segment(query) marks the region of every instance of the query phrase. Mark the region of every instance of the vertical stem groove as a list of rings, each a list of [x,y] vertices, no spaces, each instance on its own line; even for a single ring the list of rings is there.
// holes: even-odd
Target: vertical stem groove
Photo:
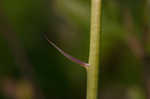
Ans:
[[[97,99],[98,97],[98,80],[99,76],[98,78],[99,72],[99,61],[100,45],[100,36],[101,32],[100,34],[101,28],[101,12],[102,0],[92,0],[91,11],[91,23],[90,40],[90,46],[89,59],[89,63],[90,65],[87,71],[87,99]]]

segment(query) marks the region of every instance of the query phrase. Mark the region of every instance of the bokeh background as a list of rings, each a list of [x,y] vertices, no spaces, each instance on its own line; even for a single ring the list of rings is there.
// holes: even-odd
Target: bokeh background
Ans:
[[[0,0],[0,99],[86,99],[86,70],[77,64],[73,63],[60,54],[54,47],[50,46],[44,36],[45,33],[49,39],[66,52],[79,59],[86,62],[88,62],[90,21],[90,0]],[[102,26],[100,64],[99,99],[150,99],[150,26],[150,15],[149,11],[150,7],[150,0],[103,0],[102,15]]]

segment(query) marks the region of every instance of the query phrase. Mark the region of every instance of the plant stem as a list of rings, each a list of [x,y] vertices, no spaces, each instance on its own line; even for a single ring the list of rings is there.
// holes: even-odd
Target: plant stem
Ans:
[[[100,45],[100,36],[101,32],[100,34],[101,28],[101,12],[102,0],[92,0],[91,17],[91,26],[90,41],[90,45],[89,62],[90,66],[89,67],[87,70],[87,99],[97,99],[98,95],[98,87],[99,65],[99,61]]]

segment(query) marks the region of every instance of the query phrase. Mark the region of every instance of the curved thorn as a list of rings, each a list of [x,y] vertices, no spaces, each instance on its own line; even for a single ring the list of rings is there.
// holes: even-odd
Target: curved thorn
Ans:
[[[58,47],[51,41],[48,39],[46,35],[44,35],[44,36],[49,43],[51,45],[55,48],[64,56],[68,59],[71,60],[71,61],[76,63],[87,69],[89,65],[88,63],[83,62],[76,58],[75,58],[72,56],[68,54]]]

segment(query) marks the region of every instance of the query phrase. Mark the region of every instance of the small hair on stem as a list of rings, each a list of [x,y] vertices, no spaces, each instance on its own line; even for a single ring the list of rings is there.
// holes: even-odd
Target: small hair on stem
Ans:
[[[49,42],[48,43],[58,50],[61,54],[71,61],[78,64],[87,69],[88,69],[89,65],[89,64],[78,59],[72,56],[65,52],[57,46],[56,47],[56,43],[55,45],[52,41],[50,41],[46,35],[45,33],[44,35],[45,39]]]

